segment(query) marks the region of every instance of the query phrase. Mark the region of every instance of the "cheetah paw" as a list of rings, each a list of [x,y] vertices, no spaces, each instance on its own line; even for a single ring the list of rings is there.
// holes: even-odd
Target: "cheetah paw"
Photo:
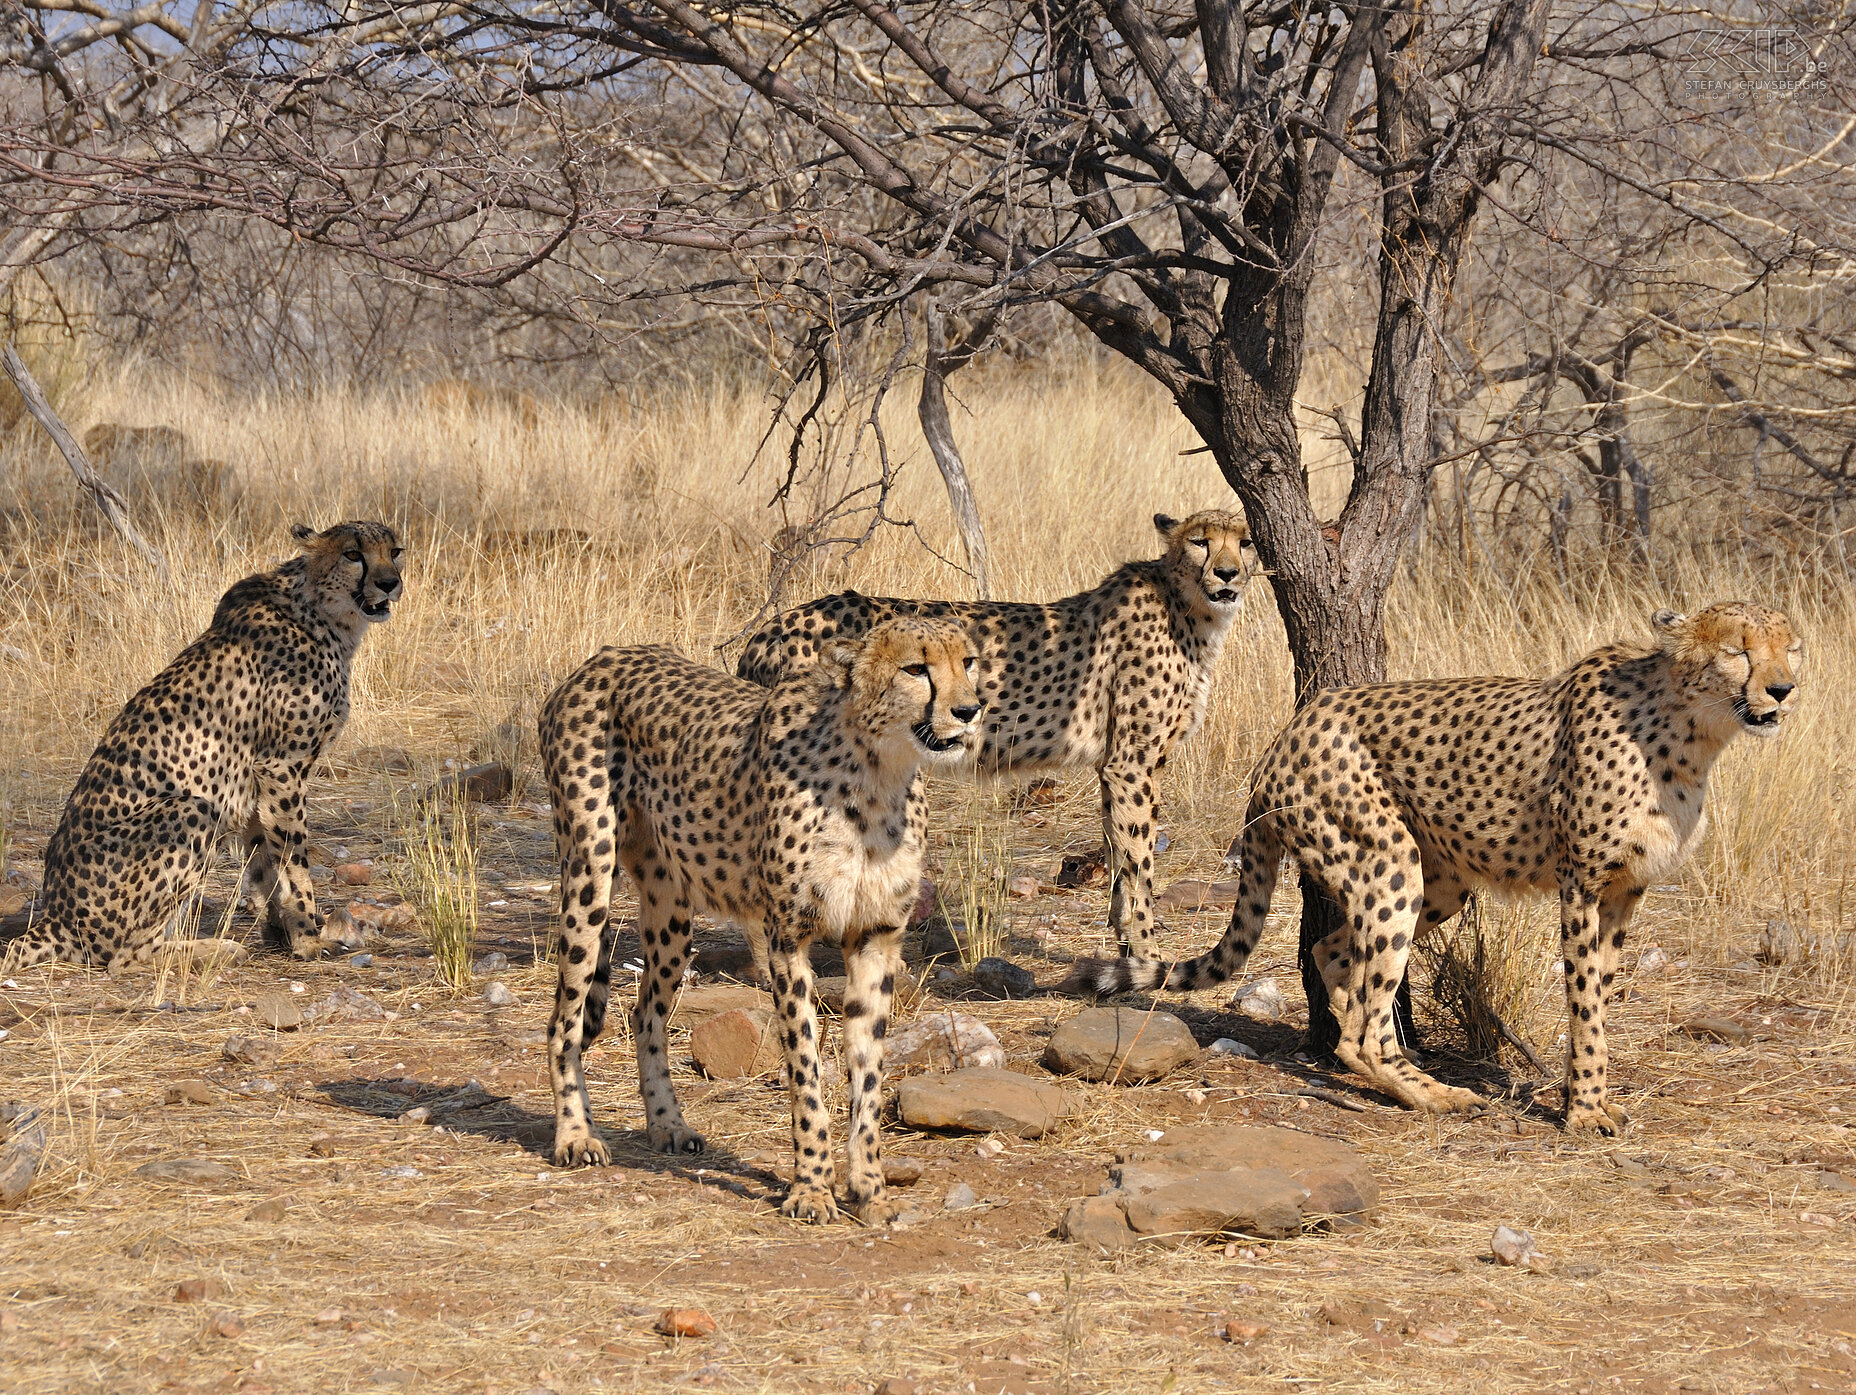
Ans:
[[[781,1207],[781,1215],[815,1224],[827,1224],[838,1219],[838,1208],[830,1189],[813,1184],[799,1184],[795,1183]]]
[[[1630,1122],[1628,1113],[1619,1106],[1606,1103],[1599,1105],[1575,1105],[1565,1112],[1565,1128],[1567,1132],[1590,1132],[1603,1137],[1614,1137],[1622,1133]]]
[[[604,1142],[590,1135],[560,1139],[555,1144],[552,1156],[554,1164],[561,1167],[604,1166],[610,1164],[610,1153]]]
[[[1432,1105],[1438,1112],[1477,1114],[1486,1111],[1490,1104],[1484,1097],[1471,1090],[1457,1087],[1439,1087],[1433,1096]]]
[[[881,1194],[860,1203],[853,1198],[848,1207],[861,1224],[870,1228],[882,1228],[888,1226],[907,1208],[900,1199]]]
[[[700,1153],[706,1150],[706,1138],[682,1123],[671,1125],[651,1125],[647,1131],[648,1142],[653,1150],[664,1153]]]

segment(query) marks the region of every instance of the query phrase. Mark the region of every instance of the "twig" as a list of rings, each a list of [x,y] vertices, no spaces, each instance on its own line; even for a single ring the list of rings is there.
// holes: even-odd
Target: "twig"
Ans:
[[[0,352],[0,364],[19,392],[28,410],[57,445],[81,487],[87,491],[116,532],[142,555],[164,581],[167,576],[167,567],[164,559],[138,532],[128,518],[125,501],[115,488],[97,474],[76,438],[50,405],[40,387],[10,342]]]

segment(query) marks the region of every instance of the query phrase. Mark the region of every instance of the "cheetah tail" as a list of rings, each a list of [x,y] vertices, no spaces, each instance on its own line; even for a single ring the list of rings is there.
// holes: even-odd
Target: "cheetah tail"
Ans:
[[[60,938],[43,919],[36,920],[26,913],[0,919],[0,971],[10,972],[54,961],[59,957]]]

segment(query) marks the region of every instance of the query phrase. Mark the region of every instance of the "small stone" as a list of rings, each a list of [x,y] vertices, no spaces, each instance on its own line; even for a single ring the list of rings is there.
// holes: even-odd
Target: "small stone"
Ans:
[[[445,776],[426,788],[419,796],[420,803],[439,799],[454,799],[460,795],[468,801],[479,803],[497,803],[508,799],[513,787],[513,771],[503,762],[490,762],[472,766]]]
[[[214,1315],[207,1325],[209,1333],[225,1339],[235,1338],[244,1333],[245,1325],[238,1315],[227,1310]]]
[[[520,1000],[516,994],[500,981],[493,981],[484,989],[483,999],[490,1008],[502,1008],[520,1005]]]
[[[1491,1242],[1491,1252],[1500,1264],[1510,1267],[1532,1267],[1531,1261],[1540,1255],[1535,1241],[1530,1232],[1515,1230],[1505,1225],[1500,1225],[1494,1231]]]
[[[736,1009],[772,1011],[773,1003],[771,996],[764,991],[747,985],[722,983],[684,988],[678,995],[669,1019],[669,1027],[691,1027],[707,1018]]]
[[[1052,1035],[1041,1060],[1053,1072],[1129,1085],[1158,1079],[1198,1056],[1199,1048],[1186,1024],[1170,1014],[1127,1007],[1088,1008],[1060,1025]]]
[[[417,1179],[423,1176],[422,1172],[417,1168],[406,1164],[385,1167],[379,1171],[382,1178],[408,1180]]]
[[[147,1180],[177,1183],[214,1183],[241,1180],[241,1174],[220,1164],[202,1159],[172,1159],[150,1162],[135,1169],[133,1175]]]
[[[362,969],[371,967],[375,961],[375,956],[370,953],[360,953],[352,956],[350,960],[351,966]]]
[[[916,1185],[924,1174],[924,1166],[920,1159],[905,1157],[890,1157],[883,1160],[883,1170],[886,1186],[905,1187]]]
[[[205,1081],[194,1079],[177,1082],[168,1086],[164,1093],[164,1103],[170,1105],[185,1103],[207,1105],[214,1103],[215,1097],[211,1087]]]
[[[1035,977],[1031,972],[1003,957],[989,956],[978,960],[972,971],[975,984],[985,991],[1007,998],[1025,998],[1032,995],[1037,987]]]
[[[1084,888],[1106,885],[1108,881],[1105,849],[1099,847],[1087,853],[1064,855],[1053,879],[1059,888]]]
[[[1004,1049],[995,1034],[980,1020],[967,1014],[949,1010],[926,1014],[904,1028],[890,1032],[885,1041],[885,1065],[897,1069],[908,1067],[943,1070],[969,1066],[998,1068],[1006,1064]]]
[[[1228,1037],[1222,1037],[1213,1042],[1209,1049],[1213,1053],[1251,1060],[1261,1059],[1259,1053],[1247,1044]]]
[[[430,1122],[432,1115],[431,1108],[424,1106],[418,1106],[402,1112],[397,1118],[396,1122],[411,1124],[426,1124]]]
[[[1340,1141],[1285,1128],[1211,1124],[1181,1126],[1167,1130],[1159,1140],[1117,1151],[1120,1167],[1111,1169],[1111,1177],[1126,1187],[1127,1164],[1135,1164],[1142,1171],[1137,1180],[1151,1183],[1162,1168],[1179,1177],[1202,1171],[1272,1169],[1291,1176],[1308,1194],[1302,1205],[1303,1214],[1333,1217],[1363,1214],[1378,1205],[1379,1186],[1363,1158],[1351,1147]]]
[[[1040,808],[1050,808],[1060,801],[1060,787],[1055,779],[1048,777],[1039,777],[1029,782],[1019,794],[1015,802],[1021,809]]]
[[[326,914],[321,936],[322,940],[342,950],[356,949],[367,941],[367,929],[359,923],[347,907],[337,907]]]
[[[1073,1202],[1060,1222],[1059,1231],[1062,1238],[1102,1251],[1112,1252],[1133,1246],[1138,1238],[1129,1226],[1118,1202],[1109,1196],[1096,1196]]]
[[[16,1102],[8,1102],[0,1116],[0,1138],[5,1138],[4,1146],[0,1146],[0,1211],[16,1207],[27,1198],[48,1149],[48,1131],[42,1117],[38,1112]]]
[[[1826,1170],[1818,1172],[1817,1185],[1820,1190],[1842,1193],[1856,1192],[1856,1182],[1838,1172]]]
[[[1008,878],[1006,885],[1009,896],[1019,899],[1033,899],[1039,894],[1041,887],[1040,879],[1034,875],[1024,874]]]
[[[9,1335],[19,1332],[20,1324],[18,1314],[10,1309],[0,1309],[0,1334]]]
[[[1272,978],[1266,978],[1238,988],[1231,1001],[1231,1006],[1251,1017],[1270,1021],[1279,1020],[1286,1010],[1286,1000],[1279,984]]]
[[[260,995],[252,1005],[254,1015],[257,1020],[278,1031],[291,1031],[300,1027],[304,1019],[303,1013],[291,994],[271,992]]]
[[[378,1021],[389,1020],[389,1014],[379,1003],[354,988],[343,985],[338,987],[325,999],[308,1009],[306,1015],[322,1021]]]
[[[1644,948],[1637,960],[1636,972],[1641,975],[1653,975],[1662,972],[1669,966],[1670,960],[1668,955],[1660,946],[1652,944]]]
[[[1223,1334],[1226,1340],[1234,1344],[1246,1345],[1266,1335],[1270,1329],[1268,1325],[1259,1321],[1244,1319],[1232,1319],[1226,1323]]]
[[[691,1031],[691,1054],[704,1073],[713,1079],[745,1077],[778,1068],[784,1058],[775,1035],[770,1029],[772,1013],[763,1009],[735,1009],[703,1019]]]
[[[973,1208],[979,1204],[979,1200],[973,1188],[965,1182],[959,1182],[949,1189],[943,1201],[943,1210],[954,1211]]]
[[[208,1278],[192,1278],[181,1281],[177,1286],[172,1300],[181,1303],[194,1303],[224,1296],[225,1291],[223,1285],[216,1280]]]
[[[412,1373],[399,1368],[376,1368],[370,1372],[369,1379],[373,1384],[398,1386],[408,1384],[413,1380]]]
[[[1130,1228],[1143,1235],[1181,1237],[1230,1231],[1270,1238],[1282,1238],[1300,1233],[1304,1203],[1309,1190],[1281,1170],[1265,1168],[1194,1172],[1183,1176],[1164,1170],[1138,1176],[1126,1166],[1119,1170],[1119,1189],[1128,1194],[1121,1204]]]
[[[343,1316],[343,1310],[338,1307],[331,1307],[318,1312],[313,1319],[314,1324],[318,1326],[331,1326],[341,1323]]]
[[[912,909],[911,920],[912,925],[920,924],[935,915],[938,903],[938,891],[932,879],[924,876],[919,884],[917,898]]]
[[[321,1158],[326,1158],[334,1156],[336,1151],[336,1146],[332,1137],[326,1134],[314,1136],[309,1142],[308,1151],[310,1156]]]
[[[1692,1019],[1682,1024],[1678,1030],[1683,1034],[1698,1040],[1720,1042],[1735,1046],[1743,1046],[1753,1041],[1753,1033],[1745,1027],[1728,1018],[1716,1016],[1704,1016]]]
[[[254,1205],[247,1213],[245,1219],[250,1222],[261,1223],[275,1223],[283,1219],[291,1204],[291,1199],[286,1196],[276,1196]]]
[[[371,883],[372,875],[372,864],[367,862],[356,862],[337,865],[331,870],[331,881],[338,886],[364,886]]]
[[[715,1320],[705,1310],[690,1308],[672,1308],[664,1310],[657,1320],[654,1329],[665,1335],[680,1338],[708,1337],[714,1334],[717,1326]]]
[[[1459,1330],[1452,1325],[1445,1324],[1418,1326],[1415,1335],[1421,1340],[1437,1346],[1450,1347],[1457,1345],[1461,1339]]]
[[[1807,1210],[1800,1213],[1799,1219],[1802,1224],[1826,1228],[1834,1228],[1838,1223],[1835,1217],[1823,1213]]]
[[[1053,1083],[997,1068],[966,1068],[942,1075],[914,1076],[902,1082],[896,1104],[903,1121],[913,1127],[983,1133],[1000,1132],[1023,1138],[1041,1138],[1073,1110],[1068,1093]]]
[[[473,972],[479,975],[488,975],[506,970],[510,963],[508,956],[500,951],[494,951],[480,957],[473,965]]]

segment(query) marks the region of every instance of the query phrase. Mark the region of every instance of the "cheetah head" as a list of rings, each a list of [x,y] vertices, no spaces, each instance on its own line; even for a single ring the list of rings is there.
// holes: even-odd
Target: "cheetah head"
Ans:
[[[388,619],[391,602],[401,594],[402,582],[399,567],[403,551],[393,530],[380,522],[355,521],[340,523],[320,532],[300,523],[291,530],[305,557],[311,586],[324,610],[337,622],[359,620],[362,627]]]
[[[877,625],[860,642],[835,646],[833,657],[847,669],[853,706],[881,736],[908,741],[915,759],[941,764],[957,762],[978,744],[981,704],[973,686],[977,671],[977,651],[964,628],[951,622],[901,617]]]
[[[1715,700],[1722,715],[1732,713],[1728,731],[1748,730],[1762,736],[1775,735],[1792,709],[1802,667],[1802,645],[1782,612],[1754,604],[1730,601],[1687,616],[1666,610],[1656,612],[1651,622],[1691,692]]]
[[[1161,513],[1154,516],[1154,523],[1167,547],[1162,562],[1183,595],[1196,601],[1202,599],[1216,617],[1227,619],[1234,613],[1244,586],[1256,570],[1256,557],[1246,521],[1236,512],[1203,509],[1181,522]]]

